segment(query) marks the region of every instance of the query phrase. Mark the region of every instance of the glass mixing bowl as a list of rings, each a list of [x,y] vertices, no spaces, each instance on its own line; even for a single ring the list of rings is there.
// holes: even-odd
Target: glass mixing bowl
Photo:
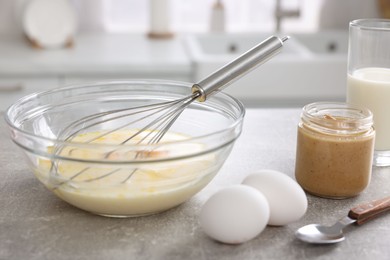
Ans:
[[[124,217],[146,215],[163,211],[183,203],[207,185],[217,173],[230,153],[234,143],[241,133],[245,109],[239,101],[228,95],[219,92],[203,102],[194,101],[188,105],[157,144],[137,143],[137,137],[127,140],[136,131],[145,127],[144,136],[150,133],[154,133],[144,121],[144,115],[135,114],[128,117],[127,108],[136,107],[165,102],[182,98],[191,95],[191,84],[180,82],[144,80],[105,82],[55,89],[50,91],[33,94],[20,99],[7,110],[6,117],[12,140],[22,149],[35,176],[50,190],[63,200],[77,207],[96,214],[115,217]],[[90,115],[100,115],[95,118]]]

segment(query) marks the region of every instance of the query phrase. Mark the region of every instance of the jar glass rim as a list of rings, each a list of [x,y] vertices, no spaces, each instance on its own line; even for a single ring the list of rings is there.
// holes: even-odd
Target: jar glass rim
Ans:
[[[340,102],[314,102],[303,107],[301,116],[303,122],[325,132],[344,134],[358,133],[370,130],[373,126],[373,114],[369,109],[356,106],[352,104]]]

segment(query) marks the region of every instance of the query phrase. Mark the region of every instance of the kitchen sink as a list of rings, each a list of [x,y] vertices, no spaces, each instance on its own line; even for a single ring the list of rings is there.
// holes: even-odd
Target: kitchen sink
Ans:
[[[205,34],[193,35],[188,37],[188,45],[192,52],[199,58],[208,59],[208,58],[217,59],[231,59],[236,57],[268,38],[270,35],[256,34],[224,34],[217,33],[213,34]],[[299,54],[300,55],[304,55],[309,53],[307,49],[297,42],[296,39],[289,39],[288,44],[285,45],[283,52],[282,57]]]
[[[324,31],[324,32],[312,34],[294,34],[292,37],[297,40],[300,44],[304,45],[311,52],[317,55],[346,55],[348,51],[348,33],[344,31]]]
[[[245,105],[253,107],[272,106],[278,107],[293,106],[302,106],[308,103],[318,101],[345,101],[347,64],[348,36],[346,32],[327,32],[325,33],[301,34],[292,34],[290,39],[285,43],[282,52],[269,61],[240,79],[224,90],[243,101]],[[197,82],[211,73],[270,36],[258,33],[205,33],[189,35],[185,39],[185,43],[192,60],[194,69],[193,80]]]

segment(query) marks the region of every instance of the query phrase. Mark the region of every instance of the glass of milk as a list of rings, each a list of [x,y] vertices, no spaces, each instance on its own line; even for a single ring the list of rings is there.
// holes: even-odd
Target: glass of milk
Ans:
[[[390,19],[360,19],[350,22],[349,29],[348,77],[347,84],[347,102],[370,109],[374,117],[374,126],[376,130],[375,150],[373,164],[377,166],[390,166]]]

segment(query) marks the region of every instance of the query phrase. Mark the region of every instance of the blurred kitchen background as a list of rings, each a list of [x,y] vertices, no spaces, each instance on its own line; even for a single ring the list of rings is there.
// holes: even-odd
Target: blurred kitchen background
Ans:
[[[145,78],[167,79],[191,82],[199,80],[271,35],[291,36],[281,54],[225,90],[242,101],[249,107],[273,107],[300,106],[315,101],[345,100],[346,69],[348,42],[348,22],[360,18],[390,18],[390,0],[103,0],[0,0],[0,111],[4,109],[17,99],[26,94],[68,85],[94,81]]]

